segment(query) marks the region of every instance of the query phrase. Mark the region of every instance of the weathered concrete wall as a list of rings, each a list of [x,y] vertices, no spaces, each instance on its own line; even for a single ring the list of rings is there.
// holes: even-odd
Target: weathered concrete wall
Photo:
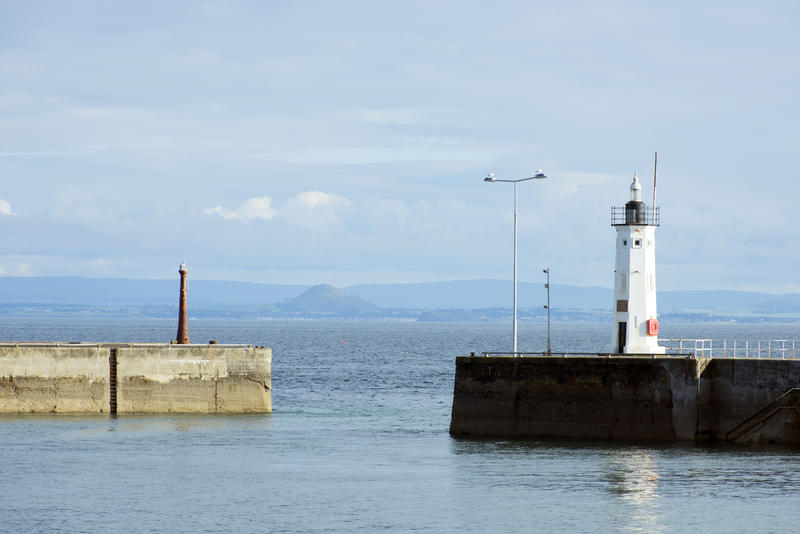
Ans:
[[[714,359],[702,375],[702,381],[707,383],[708,395],[701,398],[701,429],[714,439],[724,440],[730,431],[760,410],[766,407],[792,388],[800,387],[800,361],[790,360],[772,360]],[[771,442],[800,444],[800,427],[797,423],[797,410],[786,409],[782,411],[743,437],[740,441],[767,443]]]
[[[0,345],[0,413],[15,413],[108,412],[109,406],[108,364],[109,352],[98,345],[58,346],[47,344],[28,344],[12,345]]]
[[[110,355],[113,348],[117,352],[116,399],[117,413],[150,413],[173,412],[196,413],[224,413],[271,412],[271,349],[242,345],[110,344],[0,344],[0,413],[102,413],[111,411]]]
[[[165,348],[161,346],[137,346],[118,349],[117,393],[118,413],[177,412],[198,413],[231,412],[271,412],[271,350],[267,348],[244,346],[196,345],[169,345]]]
[[[456,362],[457,370],[450,432],[455,435],[578,438],[585,439],[664,440],[691,439],[694,435],[695,397],[697,389],[689,378],[695,375],[695,361],[680,359],[598,358],[555,358],[459,357]]]
[[[456,376],[450,432],[454,435],[674,441],[686,440],[737,441],[800,444],[800,394],[781,402],[780,406],[755,419],[756,414],[793,388],[800,387],[800,361],[715,359],[708,360],[668,357],[649,358],[613,356],[572,358],[554,357],[511,358],[507,357],[458,357],[456,363]],[[741,433],[744,422],[748,432]]]

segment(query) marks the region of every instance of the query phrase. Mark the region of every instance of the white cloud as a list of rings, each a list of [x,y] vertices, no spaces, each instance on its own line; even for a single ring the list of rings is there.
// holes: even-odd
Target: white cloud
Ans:
[[[13,214],[10,203],[6,200],[4,199],[0,199],[0,215],[5,215],[9,216]]]
[[[227,220],[237,220],[270,219],[274,217],[278,213],[272,206],[272,199],[266,195],[262,197],[255,197],[251,198],[235,209],[228,209],[221,206],[217,206],[203,210],[203,214],[210,215],[215,215]]]
[[[0,264],[0,276],[29,277],[33,276],[32,269],[32,264],[23,262],[13,262],[11,263],[4,263]]]
[[[304,191],[296,194],[284,202],[279,210],[274,208],[270,197],[252,197],[238,207],[232,209],[220,206],[203,209],[202,214],[219,217],[225,220],[236,220],[247,221],[257,219],[270,219],[277,218],[294,226],[314,231],[321,231],[341,224],[341,215],[349,210],[350,201],[345,197],[331,193],[319,191]]]
[[[349,201],[345,198],[334,194],[317,191],[307,191],[298,194],[287,202],[287,206],[294,204],[302,206],[311,210],[315,210],[326,206],[335,208],[340,207],[348,207]]]
[[[245,219],[268,219],[272,218],[276,215],[276,211],[271,206],[272,198],[264,196],[265,197],[255,197],[249,199],[243,204],[237,210],[241,217]]]
[[[340,215],[350,207],[350,202],[347,198],[335,194],[317,191],[302,192],[287,200],[282,211],[282,216],[292,224],[311,230],[323,230],[341,223]]]
[[[204,209],[202,213],[208,215],[217,215],[221,217],[226,220],[240,219],[240,217],[235,211],[223,208],[222,206],[214,206],[216,207]]]

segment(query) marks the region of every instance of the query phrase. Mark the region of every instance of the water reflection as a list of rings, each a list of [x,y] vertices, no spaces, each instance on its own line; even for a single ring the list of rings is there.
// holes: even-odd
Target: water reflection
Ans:
[[[659,472],[652,453],[644,450],[630,449],[612,451],[606,470],[607,490],[618,498],[623,505],[619,510],[621,516],[617,518],[622,529],[628,532],[663,532],[666,528],[661,513],[659,501]]]

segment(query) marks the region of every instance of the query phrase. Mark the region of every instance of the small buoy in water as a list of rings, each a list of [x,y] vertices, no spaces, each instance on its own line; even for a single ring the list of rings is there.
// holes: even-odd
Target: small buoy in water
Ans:
[[[340,343],[344,343],[344,340],[341,340]]]

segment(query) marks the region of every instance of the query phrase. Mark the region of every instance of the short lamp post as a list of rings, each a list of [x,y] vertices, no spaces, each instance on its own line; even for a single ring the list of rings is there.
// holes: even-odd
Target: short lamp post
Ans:
[[[544,307],[547,311],[547,353],[549,356],[552,352],[551,345],[551,331],[550,296],[550,272],[549,267],[543,270],[546,275],[547,279],[545,285],[547,292],[547,303]]]
[[[540,180],[548,177],[540,168],[533,176],[514,180],[495,179],[494,173],[490,173],[484,180],[486,182],[500,182],[513,183],[514,187],[514,231],[513,260],[513,317],[512,321],[513,339],[513,347],[512,354],[517,355],[517,256],[517,222],[518,218],[517,209],[517,183],[530,180]]]

